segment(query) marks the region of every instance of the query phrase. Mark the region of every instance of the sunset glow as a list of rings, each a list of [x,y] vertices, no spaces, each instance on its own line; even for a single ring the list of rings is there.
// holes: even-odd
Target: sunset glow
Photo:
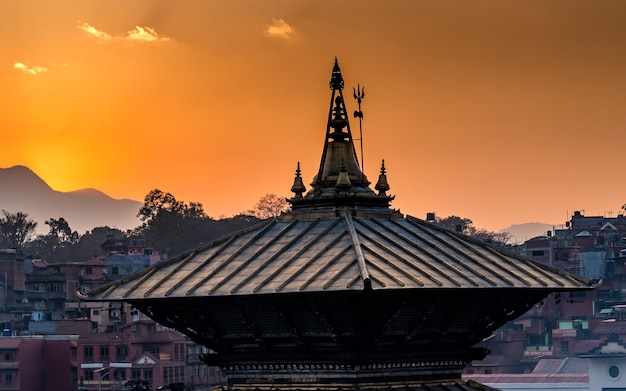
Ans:
[[[0,167],[27,165],[57,191],[96,188],[115,198],[142,199],[154,187],[174,194],[179,200],[201,202],[211,217],[230,216],[251,208],[266,192],[288,197],[298,161],[307,190],[319,166],[328,109],[330,71],[336,55],[343,71],[348,110],[357,110],[351,88],[365,85],[363,136],[365,174],[374,183],[384,158],[395,209],[423,219],[427,212],[471,218],[478,227],[494,230],[524,222],[564,223],[576,209],[588,215],[616,215],[626,200],[626,182],[624,178],[626,134],[626,2],[561,0],[545,2],[511,1],[353,1],[333,2],[269,0],[264,2],[139,0],[135,1],[88,1],[6,0],[0,6]],[[352,130],[358,132],[358,122],[351,117]]]

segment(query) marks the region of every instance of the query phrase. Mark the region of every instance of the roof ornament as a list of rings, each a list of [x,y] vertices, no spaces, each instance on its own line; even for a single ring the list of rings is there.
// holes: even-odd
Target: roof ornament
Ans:
[[[364,164],[363,141],[362,123],[363,117],[363,113],[361,109],[361,103],[364,98],[364,85],[362,89],[360,85],[361,84],[357,84],[357,89],[353,89],[354,99],[357,100],[358,106],[358,110],[354,111],[354,117],[359,119],[359,135],[361,158],[361,169],[364,174]]]
[[[383,158],[379,177],[377,184],[375,185],[375,189],[378,190],[378,195],[381,196],[386,196],[386,191],[390,190],[390,187],[387,181],[385,165],[384,164],[384,160]]]
[[[335,60],[334,65],[332,70],[331,79],[329,83],[330,89],[334,91],[337,90],[343,90],[344,86],[344,82],[338,62],[337,57],[335,57]]]
[[[336,96],[334,100],[335,102],[335,106],[332,110],[333,115],[330,124],[334,131],[334,132],[329,135],[334,139],[346,139],[348,135],[347,133],[343,133],[342,130],[347,124],[347,119],[343,105],[343,96]]]
[[[295,176],[293,185],[292,186],[291,191],[295,194],[295,198],[302,198],[302,194],[306,191],[306,189],[303,183],[302,176],[301,178],[300,162],[298,162]]]
[[[336,184],[336,187],[341,190],[347,190],[351,188],[352,184],[349,178],[343,159],[342,158],[342,162],[340,170]]]

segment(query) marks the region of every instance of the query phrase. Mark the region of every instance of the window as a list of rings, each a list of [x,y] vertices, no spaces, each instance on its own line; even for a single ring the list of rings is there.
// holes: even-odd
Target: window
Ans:
[[[114,372],[114,379],[117,380],[126,380],[126,370],[124,369],[115,369]]]
[[[125,359],[127,355],[127,349],[126,345],[116,345],[116,360],[119,361],[125,361]]]
[[[544,250],[533,250],[532,252],[532,256],[536,257],[539,256],[544,256]]]
[[[77,359],[77,348],[75,346],[71,346],[73,347],[70,347],[71,355],[71,357],[75,359],[76,357]]]
[[[133,368],[131,371],[131,380],[141,380],[141,369],[137,369]]]
[[[164,384],[168,384],[172,381],[169,380],[172,378],[172,368],[170,367],[164,367],[163,370],[163,382]]]
[[[150,369],[145,369],[143,370],[143,374],[144,380],[146,380],[150,382],[152,382],[153,376],[153,371],[150,367]]]
[[[5,361],[11,361],[12,356],[10,352],[5,352],[4,357]]]
[[[89,362],[93,362],[93,346],[91,345],[85,345],[84,348],[84,360]]]
[[[98,309],[94,309],[93,311],[93,315],[99,315],[99,310]]]
[[[618,367],[614,365],[609,368],[609,374],[611,378],[616,378],[619,376],[619,372],[620,372]]]
[[[5,376],[5,384],[12,384],[12,373],[6,373]]]
[[[568,353],[569,349],[569,341],[561,341],[561,353]]]
[[[109,360],[109,346],[105,345],[101,345],[100,348],[100,357],[101,361],[106,362],[110,361]]]
[[[179,362],[184,361],[184,344],[174,344],[174,360],[172,361]]]
[[[86,274],[91,275],[92,273],[92,267],[86,267],[85,272]]]
[[[119,275],[119,268],[116,266],[112,266],[111,270],[111,274],[114,275]]]
[[[94,380],[94,370],[90,369],[86,369],[83,374],[84,374],[84,380]]]
[[[54,284],[53,287],[53,291],[56,292],[62,293],[65,292],[65,285],[63,284]]]

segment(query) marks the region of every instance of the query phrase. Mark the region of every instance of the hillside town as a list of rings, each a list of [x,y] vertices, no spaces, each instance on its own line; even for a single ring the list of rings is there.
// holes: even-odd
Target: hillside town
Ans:
[[[0,249],[0,320],[2,324],[0,351],[4,361],[0,369],[0,390],[120,390],[141,389],[142,384],[153,389],[173,389],[186,385],[188,389],[209,390],[225,382],[218,368],[207,366],[201,359],[208,351],[174,330],[158,324],[127,304],[81,301],[76,292],[87,292],[115,280],[121,279],[163,260],[140,239],[119,238],[112,229],[110,235],[101,246],[101,255],[87,260],[49,264],[43,259],[32,259],[14,249]],[[585,216],[582,212],[575,212],[564,228],[551,230],[509,250],[534,261],[592,279],[602,279],[601,286],[595,290],[569,295],[554,294],[519,318],[507,324],[481,343],[491,353],[483,360],[474,362],[464,370],[465,376],[487,384],[533,382],[543,382],[547,375],[564,383],[589,383],[589,365],[580,365],[581,357],[611,338],[622,340],[626,333],[626,297],[623,285],[626,255],[626,217]]]
[[[545,235],[532,238],[514,249],[518,254],[540,263],[592,279],[601,280],[601,285],[593,291],[563,295],[555,293],[519,318],[502,327],[482,343],[491,352],[485,359],[466,368],[465,375],[485,383],[505,384],[558,382],[568,384],[577,389],[590,381],[589,367],[585,357],[609,340],[623,341],[626,334],[626,290],[624,285],[626,253],[626,217],[622,214],[615,217],[595,216],[585,216],[583,212],[577,210],[566,223],[564,228],[547,231]]]

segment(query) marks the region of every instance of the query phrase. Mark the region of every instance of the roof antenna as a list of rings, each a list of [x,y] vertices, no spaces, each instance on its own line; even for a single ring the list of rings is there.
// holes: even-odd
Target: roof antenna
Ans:
[[[357,83],[357,89],[353,89],[354,97],[357,101],[358,105],[358,110],[354,112],[354,117],[359,119],[359,128],[360,132],[359,139],[360,143],[361,161],[361,171],[363,178],[365,173],[364,165],[363,146],[362,127],[363,113],[361,110],[361,103],[364,98],[364,86],[362,87]]]

